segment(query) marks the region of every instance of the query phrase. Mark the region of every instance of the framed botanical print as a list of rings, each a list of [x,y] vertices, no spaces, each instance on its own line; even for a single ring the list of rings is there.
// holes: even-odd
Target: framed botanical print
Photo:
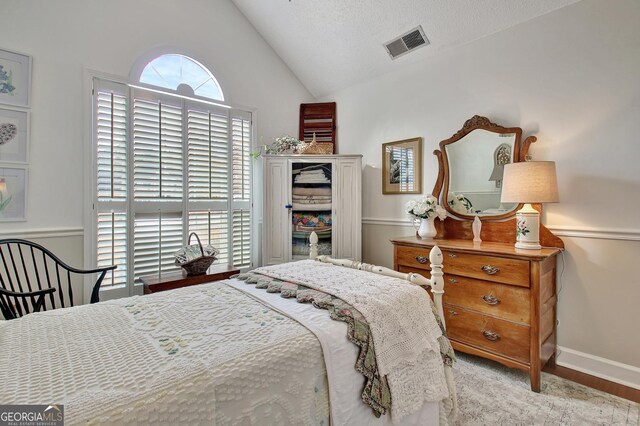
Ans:
[[[0,107],[0,163],[8,162],[13,163],[21,163],[25,164],[28,162],[29,126],[29,112]]]
[[[22,107],[29,107],[30,94],[31,66],[31,58],[30,56],[6,50],[0,49],[0,103]]]
[[[0,221],[22,221],[26,220],[26,200],[27,178],[27,172],[26,168],[18,167],[4,167],[0,166]]]
[[[399,141],[386,143],[382,145],[382,190],[383,194],[418,194],[422,193],[422,138],[418,137]]]

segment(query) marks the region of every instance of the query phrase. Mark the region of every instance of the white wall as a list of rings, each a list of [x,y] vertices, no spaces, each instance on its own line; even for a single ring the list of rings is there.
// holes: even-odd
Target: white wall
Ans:
[[[25,53],[33,57],[30,166],[27,222],[0,223],[0,234],[11,232],[28,237],[36,230],[62,229],[77,232],[83,229],[83,213],[88,201],[83,199],[84,161],[83,150],[91,142],[84,140],[83,128],[89,121],[83,102],[87,94],[82,82],[85,68],[127,78],[136,59],[155,49],[170,46],[190,54],[210,68],[222,86],[227,100],[233,104],[257,109],[257,141],[267,143],[275,137],[287,133],[296,134],[299,103],[314,99],[286,66],[229,0],[108,0],[2,0],[0,7],[0,47]],[[65,260],[82,260],[82,253],[76,253],[77,247],[70,247],[67,253],[56,252]]]
[[[586,0],[469,44],[460,46],[417,64],[404,67],[400,58],[397,72],[381,76],[326,97],[337,102],[339,110],[339,153],[364,153],[363,205],[364,227],[364,261],[391,266],[393,261],[390,237],[411,234],[411,228],[392,225],[405,219],[402,206],[413,196],[382,195],[379,179],[381,143],[420,136],[424,137],[424,193],[430,193],[437,174],[437,159],[431,154],[440,141],[451,136],[474,114],[484,115],[501,125],[522,127],[525,135],[536,134],[539,140],[530,148],[535,160],[556,160],[561,203],[546,206],[543,221],[563,237],[567,248],[564,284],[559,303],[559,346],[640,368],[640,340],[637,328],[640,323],[640,281],[636,267],[640,252],[640,142],[640,2],[633,0],[602,1]]]

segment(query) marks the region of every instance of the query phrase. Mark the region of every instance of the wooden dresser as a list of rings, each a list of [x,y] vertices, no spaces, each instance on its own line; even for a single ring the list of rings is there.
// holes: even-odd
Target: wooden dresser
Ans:
[[[392,239],[394,246],[394,268],[401,272],[416,272],[430,278],[428,253],[436,243],[443,252],[444,258],[443,272],[445,281],[444,310],[447,332],[454,349],[497,361],[509,367],[529,371],[532,391],[540,392],[541,368],[548,362],[555,363],[556,333],[556,265],[559,248],[543,248],[539,250],[517,250],[512,243],[490,242],[475,243],[467,239],[422,240],[418,236]]]

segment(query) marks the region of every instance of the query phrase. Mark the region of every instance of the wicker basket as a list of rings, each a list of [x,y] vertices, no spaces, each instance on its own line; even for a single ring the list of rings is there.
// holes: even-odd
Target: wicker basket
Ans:
[[[304,150],[303,154],[333,154],[334,144],[330,142],[312,142],[308,147],[308,148]]]
[[[181,249],[175,253],[175,264],[181,267],[186,271],[188,276],[199,275],[206,273],[211,264],[216,260],[216,256],[220,251],[209,245],[203,248],[201,241],[195,232],[190,233],[188,241],[189,245]],[[197,240],[198,245],[191,245],[191,236],[195,236]]]

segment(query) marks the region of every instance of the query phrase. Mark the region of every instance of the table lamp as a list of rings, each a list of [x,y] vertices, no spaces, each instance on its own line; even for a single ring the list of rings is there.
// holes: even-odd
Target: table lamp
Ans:
[[[501,203],[524,203],[523,208],[516,213],[516,248],[525,249],[540,249],[539,234],[540,213],[532,207],[531,203],[558,202],[558,194],[555,162],[549,161],[532,161],[508,164],[504,165],[503,185],[501,199]]]

